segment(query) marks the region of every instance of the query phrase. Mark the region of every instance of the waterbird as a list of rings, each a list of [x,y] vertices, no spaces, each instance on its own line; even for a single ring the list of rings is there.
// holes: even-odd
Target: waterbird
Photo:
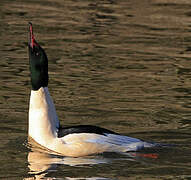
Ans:
[[[30,95],[29,109],[29,113],[28,136],[38,144],[43,147],[57,154],[70,157],[78,157],[101,153],[108,152],[116,152],[120,153],[140,150],[141,149],[154,146],[154,144],[143,141],[139,139],[123,135],[107,129],[100,127],[92,125],[82,125],[66,127],[62,127],[60,124],[53,101],[50,95],[48,88],[48,59],[44,49],[37,42],[33,33],[33,28],[32,23],[29,23],[29,28],[28,49],[30,70],[31,86],[32,87]]]

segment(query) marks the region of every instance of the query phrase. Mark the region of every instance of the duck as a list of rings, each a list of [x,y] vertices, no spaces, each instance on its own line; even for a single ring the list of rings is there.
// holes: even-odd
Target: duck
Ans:
[[[45,148],[54,153],[69,157],[79,157],[108,152],[122,153],[136,151],[149,147],[153,147],[155,145],[153,143],[149,143],[139,139],[120,134],[111,130],[96,126],[92,125],[82,125],[66,127],[61,126],[56,111],[54,104],[48,89],[48,82],[49,78],[48,71],[48,58],[44,49],[40,45],[35,38],[33,31],[33,27],[31,22],[29,22],[28,54],[29,56],[29,65],[31,84],[31,88],[29,104],[28,123],[28,137],[30,138],[39,145]]]

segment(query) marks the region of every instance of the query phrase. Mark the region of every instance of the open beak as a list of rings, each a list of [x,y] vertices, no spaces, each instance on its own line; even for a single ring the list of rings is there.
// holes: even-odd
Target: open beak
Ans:
[[[33,29],[32,24],[33,23],[29,22],[29,46],[33,49],[35,42],[34,36],[33,33]]]

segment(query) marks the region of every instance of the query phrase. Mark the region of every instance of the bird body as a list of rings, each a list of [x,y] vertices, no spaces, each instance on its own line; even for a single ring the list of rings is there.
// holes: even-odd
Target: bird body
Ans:
[[[61,128],[56,112],[54,104],[50,95],[47,87],[42,87],[36,91],[31,91],[30,99],[29,112],[29,136],[39,144],[44,147],[57,153],[65,156],[69,156],[76,157],[105,152],[119,152],[134,151],[140,149],[145,146],[143,145],[146,143],[138,139],[126,136],[123,136],[109,130],[95,126],[87,125],[76,126],[74,127]]]

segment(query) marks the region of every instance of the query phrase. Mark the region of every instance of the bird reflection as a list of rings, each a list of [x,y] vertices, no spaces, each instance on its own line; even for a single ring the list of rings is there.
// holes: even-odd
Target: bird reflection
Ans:
[[[114,162],[112,161],[121,160],[128,160],[132,161],[145,162],[146,159],[150,158],[154,159],[158,158],[158,154],[152,153],[136,153],[134,152],[117,155],[112,153],[92,156],[80,157],[76,158],[70,157],[64,157],[59,155],[53,154],[47,150],[40,147],[35,144],[31,141],[29,141],[28,147],[30,148],[30,152],[28,152],[28,159],[29,175],[32,177],[24,178],[24,180],[45,179],[50,180],[54,179],[54,180],[58,178],[56,178],[46,177],[50,172],[57,171],[57,166],[59,165],[78,166],[82,167],[83,166],[101,164],[107,163],[108,164]],[[63,179],[74,180],[78,180],[82,179],[89,180],[106,180],[107,178],[100,177],[82,178],[84,177],[76,178],[66,177]],[[61,179],[60,177],[59,180]]]
[[[32,147],[32,151],[28,153],[28,160],[29,166],[28,164],[29,170],[30,168],[29,174],[34,176],[35,177],[25,178],[25,180],[40,179],[44,178],[49,172],[56,171],[58,165],[62,165],[60,164],[66,165],[73,166],[90,165],[104,163],[109,163],[110,160],[106,158],[104,159],[98,159],[91,157],[75,158],[67,157],[63,157],[45,152],[44,152],[41,150],[33,149]],[[95,177],[91,178],[72,178],[68,177],[64,179],[73,180],[82,179],[93,180],[100,179],[107,179],[98,177],[100,178]],[[54,179],[55,180],[57,178],[50,178],[49,176],[48,180]]]

